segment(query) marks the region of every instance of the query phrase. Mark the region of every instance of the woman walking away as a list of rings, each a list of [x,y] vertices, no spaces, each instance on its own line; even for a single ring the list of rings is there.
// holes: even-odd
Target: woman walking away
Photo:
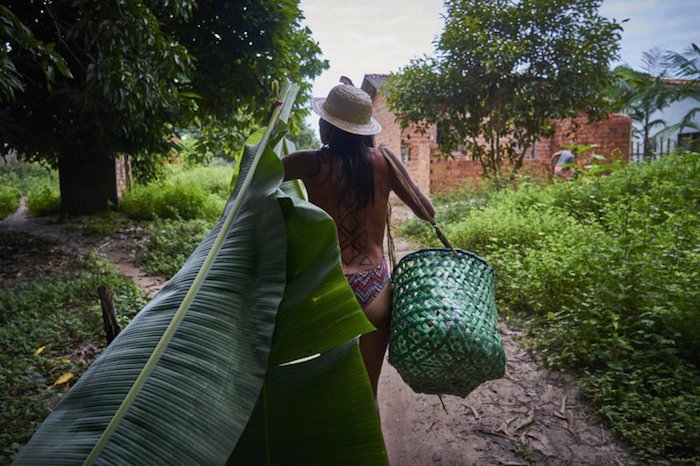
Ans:
[[[300,179],[304,182],[311,202],[323,209],[332,217],[336,224],[343,268],[346,277],[367,317],[377,330],[360,337],[360,349],[376,400],[378,380],[388,342],[391,310],[391,288],[389,271],[383,249],[388,198],[392,190],[420,217],[430,221],[434,213],[433,205],[423,193],[418,196],[431,218],[424,218],[419,207],[399,182],[381,152],[373,147],[373,136],[381,131],[381,126],[372,116],[372,102],[368,94],[350,84],[339,84],[332,89],[326,98],[312,98],[312,109],[320,116],[319,131],[323,147],[315,151],[299,151],[284,158],[285,180]],[[393,153],[387,151],[406,178],[410,179],[403,165]],[[418,190],[411,179],[412,188]]]

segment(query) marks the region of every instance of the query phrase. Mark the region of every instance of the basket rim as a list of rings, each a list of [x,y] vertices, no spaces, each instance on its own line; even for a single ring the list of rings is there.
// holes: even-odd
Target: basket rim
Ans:
[[[393,269],[391,274],[392,280],[394,276],[395,272],[401,265],[401,263],[410,259],[415,256],[420,256],[430,252],[439,252],[443,253],[452,254],[451,250],[447,248],[423,248],[406,255],[399,261]],[[458,248],[454,248],[455,251],[461,254],[477,260],[483,263],[490,271],[495,277],[495,272],[491,265],[484,259],[476,254],[475,253]]]

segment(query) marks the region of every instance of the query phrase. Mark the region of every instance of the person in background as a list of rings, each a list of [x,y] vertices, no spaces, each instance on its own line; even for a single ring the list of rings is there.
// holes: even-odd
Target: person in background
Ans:
[[[300,151],[283,158],[285,180],[300,179],[304,182],[310,201],[328,213],[336,223],[343,271],[361,307],[376,330],[360,337],[360,349],[376,400],[378,381],[388,342],[391,311],[391,288],[389,271],[383,248],[389,192],[393,191],[420,217],[430,221],[434,215],[434,209],[429,199],[421,192],[419,198],[431,217],[426,219],[407,191],[401,186],[381,151],[373,147],[373,136],[381,131],[381,126],[372,116],[372,103],[369,95],[349,82],[347,79],[332,89],[326,98],[312,98],[312,110],[320,116],[319,131],[323,146],[320,150]],[[419,191],[396,155],[387,150],[414,189]]]
[[[575,156],[570,150],[561,150],[553,154],[551,161],[553,168],[555,177],[562,177],[569,181],[572,178],[574,173]]]

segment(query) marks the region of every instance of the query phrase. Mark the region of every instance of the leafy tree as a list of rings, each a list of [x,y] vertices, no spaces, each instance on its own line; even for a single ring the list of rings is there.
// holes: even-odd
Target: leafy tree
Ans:
[[[320,147],[320,142],[318,138],[311,127],[304,122],[298,128],[296,134],[292,134],[287,138],[299,149],[311,149]]]
[[[612,88],[612,94],[621,110],[627,113],[634,122],[638,123],[642,130],[634,129],[642,138],[643,144],[643,156],[648,159],[652,156],[654,149],[653,137],[657,134],[652,131],[659,126],[666,129],[667,123],[663,118],[652,118],[655,112],[661,110],[680,98],[677,87],[669,81],[670,70],[665,62],[662,50],[655,48],[642,54],[643,71],[638,71],[626,66],[619,66],[614,71],[615,81]]]
[[[164,154],[178,128],[194,126],[206,127],[213,138],[223,142],[215,147],[224,151],[228,134],[218,130],[266,116],[269,107],[270,83],[282,74],[299,83],[320,73],[327,65],[309,31],[300,25],[301,14],[297,0],[246,0],[231,2],[181,0],[171,1],[141,0],[71,1],[9,0],[1,12],[3,25],[10,21],[14,28],[5,27],[0,77],[11,76],[14,100],[6,91],[0,97],[0,135],[5,153],[14,150],[27,159],[42,160],[58,166],[60,174],[63,212],[77,213],[104,209],[107,200],[115,201],[113,157],[119,154]],[[300,104],[309,97],[310,83],[303,83]],[[55,73],[52,68],[60,68],[63,60],[67,73]]]
[[[47,88],[52,84],[56,67],[64,76],[71,76],[63,58],[55,51],[53,44],[45,44],[35,38],[30,30],[5,6],[0,6],[0,99],[13,101],[15,92],[24,90],[22,78],[9,54],[14,49],[18,48],[26,51],[25,56],[20,58],[28,66],[33,66],[45,75]]]
[[[577,116],[578,112],[586,112],[593,120],[606,114],[607,106],[602,91],[610,80],[609,63],[618,55],[621,24],[598,15],[600,0],[447,0],[444,31],[436,43],[435,56],[414,60],[387,83],[388,100],[404,126],[414,122],[422,130],[437,123],[440,146],[446,154],[464,143],[474,159],[480,161],[486,176],[500,180],[504,161],[511,162],[515,172],[521,167],[525,154],[539,138],[553,133],[553,119]]]

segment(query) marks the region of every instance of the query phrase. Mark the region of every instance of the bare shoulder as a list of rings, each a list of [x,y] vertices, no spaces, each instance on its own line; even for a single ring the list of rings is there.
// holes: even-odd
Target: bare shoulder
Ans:
[[[387,162],[384,154],[387,153],[391,156],[394,154],[387,148],[382,146],[376,148],[374,147],[370,148],[370,152],[372,155],[376,165],[383,168],[388,168]]]
[[[298,151],[285,156],[282,160],[284,166],[285,176],[284,175],[285,180],[306,178],[314,175],[318,172],[319,156],[319,151],[315,150],[306,150],[302,151]]]

